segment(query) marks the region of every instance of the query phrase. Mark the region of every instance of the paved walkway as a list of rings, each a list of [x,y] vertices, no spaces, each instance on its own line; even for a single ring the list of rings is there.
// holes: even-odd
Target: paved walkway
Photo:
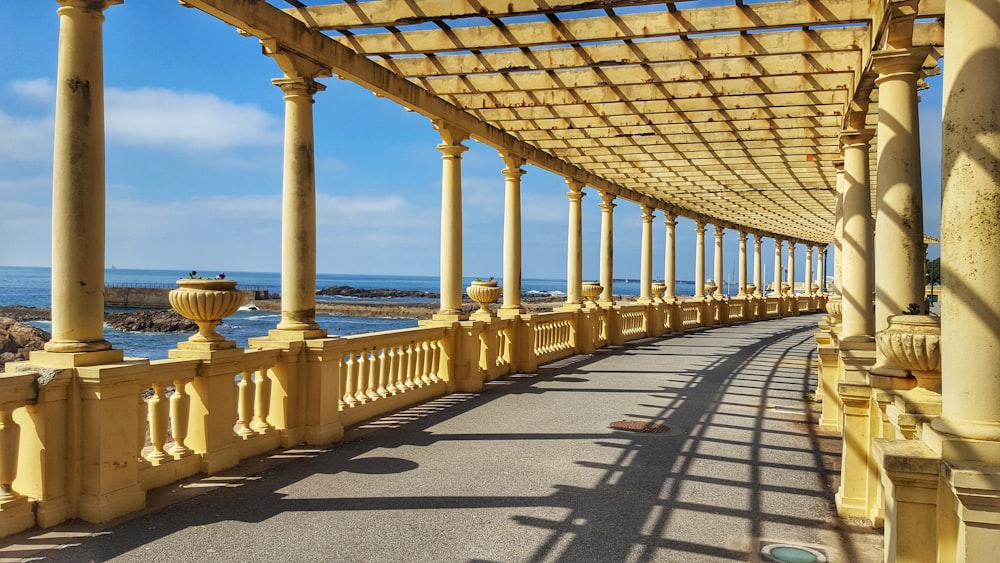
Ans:
[[[813,332],[818,316],[803,316],[642,341],[546,366],[538,376],[520,376],[490,384],[482,393],[446,397],[349,432],[347,440],[324,450],[301,450],[244,462],[238,471],[169,487],[150,495],[153,510],[106,528],[78,523],[22,534],[0,544],[0,557],[54,561],[104,561],[583,562],[656,561],[759,561],[761,548],[772,542],[805,545],[843,562],[881,561],[881,535],[838,521],[832,508],[839,461],[839,438],[818,433],[811,421],[818,407],[802,399],[815,388]],[[638,433],[612,429],[608,424],[622,419],[666,425],[666,433]]]

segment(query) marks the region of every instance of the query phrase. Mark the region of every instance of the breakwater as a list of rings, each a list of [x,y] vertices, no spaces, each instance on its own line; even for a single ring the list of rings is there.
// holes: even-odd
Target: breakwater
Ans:
[[[168,293],[178,287],[173,284],[155,284],[147,283],[139,284],[122,283],[105,285],[105,306],[115,308],[170,308]],[[250,286],[238,288],[244,296],[243,303],[249,303],[256,300],[266,300],[274,297],[267,288]]]

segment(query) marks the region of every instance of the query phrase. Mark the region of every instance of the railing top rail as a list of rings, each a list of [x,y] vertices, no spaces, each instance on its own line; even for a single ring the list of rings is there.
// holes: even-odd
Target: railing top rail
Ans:
[[[344,336],[332,342],[334,346],[349,348],[355,348],[359,346],[364,346],[426,340],[442,338],[446,333],[447,327],[441,326],[434,326],[430,327],[422,327],[398,329],[363,334]]]
[[[0,409],[4,410],[8,410],[24,405],[26,402],[34,400],[36,396],[36,380],[39,375],[37,372],[30,371],[28,372],[22,372],[4,373],[0,374],[0,405]]]

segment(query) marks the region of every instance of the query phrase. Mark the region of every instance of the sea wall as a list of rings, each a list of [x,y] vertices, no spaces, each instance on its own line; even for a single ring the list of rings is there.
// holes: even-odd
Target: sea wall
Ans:
[[[105,291],[105,306],[115,308],[170,308],[168,293],[174,288],[168,287],[138,287],[106,286]],[[249,303],[258,299],[262,300],[270,298],[268,290],[262,289],[245,289],[240,291],[244,295],[243,304]]]

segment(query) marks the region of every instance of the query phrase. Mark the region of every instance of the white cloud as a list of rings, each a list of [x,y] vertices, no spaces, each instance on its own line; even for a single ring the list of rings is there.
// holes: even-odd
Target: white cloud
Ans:
[[[16,117],[0,111],[0,157],[16,161],[40,160],[52,157],[53,148],[54,126],[52,116],[38,117]]]
[[[55,84],[51,79],[47,78],[19,80],[11,82],[8,88],[12,93],[23,99],[34,101],[51,106],[54,104],[55,96]]]
[[[235,103],[207,93],[176,91],[159,88],[141,88],[134,91],[111,87],[106,90],[106,126],[109,139],[133,144],[195,151],[207,149],[222,149],[240,146],[280,145],[282,137],[280,120],[255,105]]]

